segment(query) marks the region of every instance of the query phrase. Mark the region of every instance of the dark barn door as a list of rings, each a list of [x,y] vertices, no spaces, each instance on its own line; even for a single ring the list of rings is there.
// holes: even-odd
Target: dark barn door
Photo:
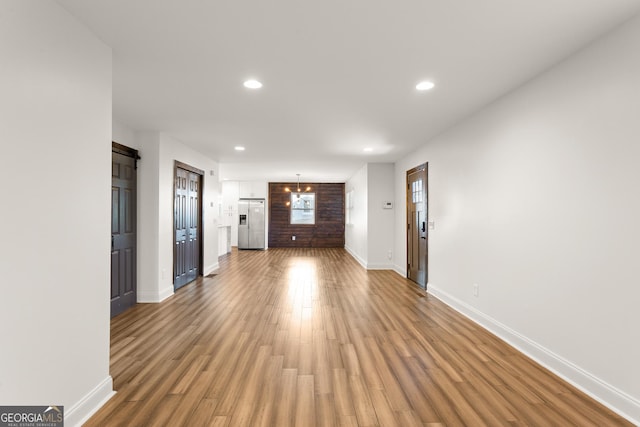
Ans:
[[[202,273],[201,252],[201,216],[202,208],[201,195],[202,171],[176,161],[175,176],[174,223],[175,246],[174,255],[174,289],[177,289],[196,279]]]
[[[136,169],[137,151],[119,145],[114,142],[112,154],[112,184],[111,245],[111,318],[135,305],[137,301],[136,283]]]

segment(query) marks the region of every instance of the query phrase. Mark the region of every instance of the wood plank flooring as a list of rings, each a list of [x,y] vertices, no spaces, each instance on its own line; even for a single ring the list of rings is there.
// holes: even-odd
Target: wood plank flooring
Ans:
[[[89,426],[522,426],[628,426],[632,425],[566,383],[392,271],[365,271],[344,249],[270,249],[266,251],[235,251],[221,259],[219,274],[192,283],[161,304],[141,304],[111,321],[111,372],[117,394],[84,425]]]

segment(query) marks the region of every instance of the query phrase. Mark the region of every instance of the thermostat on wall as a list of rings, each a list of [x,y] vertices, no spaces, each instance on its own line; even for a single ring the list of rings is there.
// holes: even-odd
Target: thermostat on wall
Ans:
[[[392,209],[393,207],[393,202],[388,201],[384,201],[382,205],[383,209]]]

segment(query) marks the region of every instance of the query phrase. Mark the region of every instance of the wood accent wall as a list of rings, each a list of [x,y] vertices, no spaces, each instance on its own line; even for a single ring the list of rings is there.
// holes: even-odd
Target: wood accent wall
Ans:
[[[316,212],[315,225],[290,225],[290,207],[286,205],[290,198],[290,193],[285,191],[285,187],[292,189],[297,188],[297,183],[269,183],[269,220],[268,247],[344,247],[345,241],[345,183],[300,183],[301,188],[311,187],[310,192],[316,193]],[[295,241],[290,238],[295,235]]]

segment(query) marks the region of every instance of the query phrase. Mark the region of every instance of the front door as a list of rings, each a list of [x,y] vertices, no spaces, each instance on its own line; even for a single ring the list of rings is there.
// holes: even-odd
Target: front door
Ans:
[[[428,221],[427,164],[423,164],[407,172],[407,277],[420,285],[421,287],[426,288],[427,280],[428,250],[428,240],[427,225]]]
[[[174,226],[175,243],[174,258],[174,289],[177,289],[196,279],[202,273],[201,262],[201,214],[202,210],[201,199],[201,184],[203,172],[183,164],[176,163],[175,172]]]
[[[114,150],[112,154],[112,184],[111,245],[111,318],[135,305],[137,301],[136,284],[136,170],[137,151],[124,148],[114,143]]]

